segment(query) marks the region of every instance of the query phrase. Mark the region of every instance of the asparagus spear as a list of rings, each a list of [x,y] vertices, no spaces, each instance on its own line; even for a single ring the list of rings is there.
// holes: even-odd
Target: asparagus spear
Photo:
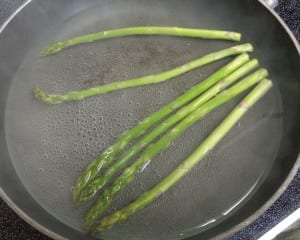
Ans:
[[[234,71],[249,60],[249,56],[246,54],[241,54],[232,61],[204,80],[190,89],[182,95],[172,101],[142,121],[136,126],[121,135],[117,141],[117,142],[105,149],[101,155],[94,161],[90,163],[80,176],[77,181],[74,188],[73,195],[75,201],[82,189],[86,186],[88,182],[95,178],[101,169],[111,163],[117,153],[121,151],[126,147],[129,142],[135,139],[140,136],[149,128],[154,124],[159,121],[165,117],[173,111],[179,108],[202,93],[216,83],[222,79],[226,76]]]
[[[197,164],[216,146],[231,129],[250,108],[272,87],[272,81],[264,79],[244,98],[238,106],[233,109],[233,110],[205,140],[201,144],[195,151],[172,172],[159,183],[147,192],[142,195],[136,200],[131,203],[127,206],[102,219],[95,229],[95,232],[101,232],[112,227],[115,224],[121,221],[126,220],[129,216],[142,209],[148,205],[174,185],[180,180]]]
[[[79,91],[73,91],[62,95],[52,94],[47,94],[37,86],[35,87],[34,92],[37,99],[46,103],[52,104],[56,104],[69,101],[80,100],[91,96],[96,95],[102,94],[120,89],[135,87],[145,85],[153,84],[165,81],[185,73],[199,67],[206,65],[210,63],[224,58],[230,56],[245,52],[252,51],[253,47],[249,44],[243,44],[212,53],[173,69],[160,73],[143,77],[111,83]]]
[[[268,74],[267,70],[261,69],[252,74],[218,95],[187,116],[182,121],[172,128],[155,143],[147,147],[135,163],[125,169],[121,175],[115,180],[113,184],[104,191],[103,195],[99,198],[94,206],[89,210],[84,219],[85,226],[90,229],[98,218],[111,203],[115,195],[134,179],[138,172],[151,162],[152,159],[160,152],[168,147],[174,139],[175,139],[179,136],[189,127],[205,116],[209,112],[232,99],[267,76]]]
[[[204,103],[213,97],[217,94],[222,90],[258,66],[258,61],[255,59],[253,59],[215,85],[197,98],[164,121],[150,133],[137,142],[135,145],[123,153],[116,163],[109,168],[102,176],[97,178],[92,181],[84,188],[76,202],[78,206],[82,205],[86,201],[92,198],[111,178],[115,173],[125,166],[126,163],[136,154],[150,143],[156,138],[172,126],[178,122],[190,113],[200,107]]]
[[[220,39],[227,40],[240,41],[241,37],[240,33],[225,31],[210,30],[185,28],[173,27],[145,26],[139,27],[122,28],[104,31],[76,37],[68,40],[64,41],[57,42],[41,50],[40,56],[44,56],[49,55],[60,52],[62,50],[69,47],[85,43],[88,43],[104,39],[136,35],[162,35],[184,37],[189,37],[209,39]]]

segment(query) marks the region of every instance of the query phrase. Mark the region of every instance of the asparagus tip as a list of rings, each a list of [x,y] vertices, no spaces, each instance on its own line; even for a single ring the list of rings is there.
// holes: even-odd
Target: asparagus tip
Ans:
[[[62,50],[63,48],[63,43],[61,42],[57,42],[55,43],[50,45],[44,48],[40,51],[39,56],[42,57],[54,54]]]
[[[78,192],[80,193],[73,195],[73,202],[76,208],[79,208],[83,206],[83,203],[85,203],[87,199],[88,200],[90,198],[83,196],[82,197],[83,193],[82,192]]]
[[[37,86],[35,86],[34,89],[34,94],[36,98],[37,99],[41,101],[42,102],[50,104],[56,104],[61,102],[61,101],[60,97],[62,96],[52,94],[50,95],[46,93]]]
[[[43,100],[46,96],[46,93],[43,91],[37,86],[35,86],[34,89],[34,94],[37,99],[43,101]]]
[[[47,47],[43,49],[39,52],[38,56],[40,57],[44,57],[48,55],[52,54],[48,47]]]

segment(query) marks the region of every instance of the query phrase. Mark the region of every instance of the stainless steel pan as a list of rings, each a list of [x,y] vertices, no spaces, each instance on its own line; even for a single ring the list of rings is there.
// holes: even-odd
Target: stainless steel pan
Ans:
[[[93,239],[85,234],[81,226],[81,211],[74,208],[71,202],[71,188],[83,167],[91,161],[123,131],[136,123],[230,60],[228,59],[194,71],[159,85],[126,90],[87,99],[83,101],[53,106],[44,105],[35,100],[32,93],[33,86],[37,84],[49,91],[61,92],[78,89],[166,70],[212,51],[233,45],[227,42],[165,37],[132,37],[92,43],[65,50],[59,54],[39,59],[36,52],[49,43],[81,34],[119,27],[142,25],[163,25],[232,30],[243,33],[243,42],[252,42],[256,48],[253,55],[259,59],[262,66],[267,67],[276,86],[239,124],[213,152],[179,184],[154,203],[125,222],[102,234],[102,239],[223,239],[248,224],[268,208],[283,191],[299,167],[300,133],[300,47],[280,19],[260,1],[240,0],[219,1],[215,0],[166,0],[162,1],[80,0],[32,0],[25,3],[1,29],[0,40],[0,153],[0,195],[18,214],[40,231],[55,239]],[[151,164],[118,199],[112,209],[122,206],[156,183],[189,154],[199,143],[234,106],[236,99],[194,126]]]

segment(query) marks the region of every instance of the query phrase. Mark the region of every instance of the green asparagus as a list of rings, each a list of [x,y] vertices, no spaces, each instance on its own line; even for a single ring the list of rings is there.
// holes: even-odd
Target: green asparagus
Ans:
[[[105,149],[101,155],[94,161],[90,163],[80,176],[77,181],[75,185],[73,193],[73,197],[75,202],[83,188],[93,179],[97,176],[101,169],[109,165],[117,154],[125,148],[129,142],[135,139],[143,134],[146,130],[159,121],[165,117],[173,111],[179,108],[202,93],[206,90],[229,74],[231,73],[247,62],[249,60],[249,56],[246,54],[241,54],[232,61],[204,80],[190,89],[182,95],[172,101],[142,121],[136,126],[121,135],[115,144],[112,145]]]
[[[76,37],[68,40],[64,41],[57,42],[41,50],[40,56],[45,56],[60,52],[62,50],[69,47],[85,43],[89,43],[100,40],[105,39],[128,36],[137,35],[162,35],[184,37],[188,37],[210,39],[220,39],[227,40],[240,41],[241,37],[240,33],[225,31],[212,30],[196,29],[185,28],[173,27],[145,26],[137,27],[124,28],[109,30],[104,31]]]
[[[115,224],[121,221],[125,220],[136,212],[142,209],[148,205],[174,185],[180,180],[197,164],[217,145],[248,110],[252,106],[272,87],[272,82],[264,78],[242,101],[219,125],[184,162],[183,162],[172,172],[159,183],[147,192],[142,195],[136,200],[131,203],[127,206],[102,219],[95,229],[95,232],[101,232],[110,228]]]
[[[121,175],[115,180],[113,184],[104,191],[103,195],[99,198],[94,206],[89,210],[84,219],[84,223],[87,229],[90,229],[98,218],[103,212],[112,202],[116,194],[132,181],[139,171],[149,164],[156,155],[166,148],[189,127],[191,126],[208,113],[219,106],[227,102],[243,92],[267,76],[268,74],[267,70],[261,69],[252,74],[218,95],[204,104],[198,109],[191,113],[175,126],[172,128],[155,143],[147,147],[137,160],[135,163],[125,169]]]
[[[92,198],[111,178],[115,173],[125,166],[126,163],[136,154],[153,141],[153,140],[182,119],[190,113],[200,107],[204,103],[213,97],[225,88],[258,66],[258,61],[255,59],[247,63],[215,85],[197,98],[164,121],[150,133],[137,142],[135,145],[123,153],[116,163],[109,168],[102,176],[97,178],[92,181],[84,188],[79,197],[77,201],[77,205],[79,206],[86,201]]]
[[[145,76],[144,77],[121,81],[107,84],[79,91],[73,91],[62,95],[52,94],[48,94],[42,90],[37,86],[34,88],[34,92],[37,99],[46,103],[52,104],[56,104],[69,101],[81,100],[85,98],[106,93],[117,90],[127,88],[135,87],[145,85],[153,84],[162,82],[183,74],[196,68],[206,65],[210,63],[224,58],[230,56],[245,52],[254,50],[251,44],[243,44],[212,53],[173,69],[158,74]]]

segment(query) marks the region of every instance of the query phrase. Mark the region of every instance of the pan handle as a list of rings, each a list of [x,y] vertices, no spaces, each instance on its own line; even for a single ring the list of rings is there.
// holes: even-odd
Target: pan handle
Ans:
[[[278,4],[278,0],[264,0],[264,1],[270,8],[274,9]]]

